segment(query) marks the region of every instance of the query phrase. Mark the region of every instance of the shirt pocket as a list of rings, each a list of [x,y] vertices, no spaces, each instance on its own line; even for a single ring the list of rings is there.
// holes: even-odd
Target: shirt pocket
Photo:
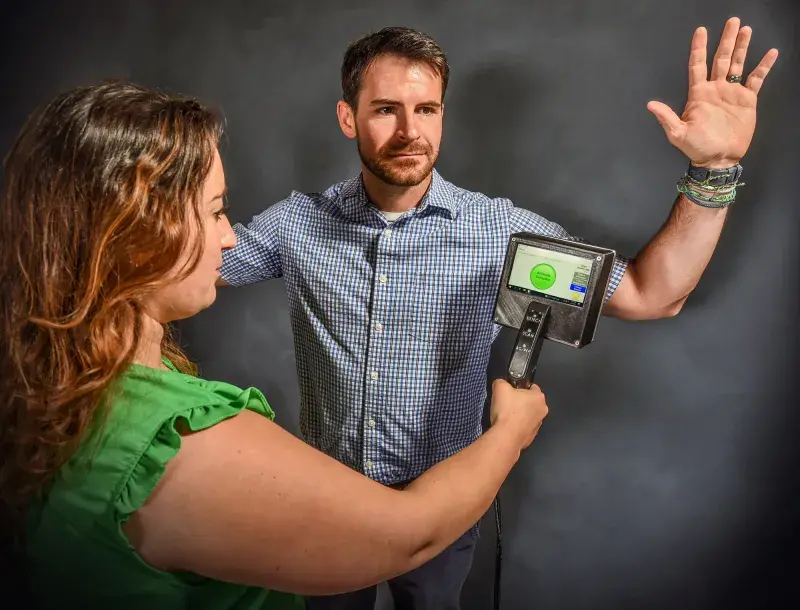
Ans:
[[[473,290],[469,289],[470,285],[462,275],[441,270],[428,269],[415,272],[411,280],[410,300],[408,304],[408,333],[411,339],[421,345],[437,347],[437,353],[455,355],[467,349],[475,338],[475,332],[486,312],[481,311],[479,295]]]

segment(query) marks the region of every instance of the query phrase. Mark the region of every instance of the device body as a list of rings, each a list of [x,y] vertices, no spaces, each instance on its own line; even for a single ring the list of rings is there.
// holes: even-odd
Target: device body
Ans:
[[[551,307],[543,331],[543,338],[581,349],[593,341],[615,257],[615,251],[585,243],[527,233],[515,233],[510,238],[496,299],[494,322],[503,326],[519,330],[522,326],[530,303],[534,301]]]

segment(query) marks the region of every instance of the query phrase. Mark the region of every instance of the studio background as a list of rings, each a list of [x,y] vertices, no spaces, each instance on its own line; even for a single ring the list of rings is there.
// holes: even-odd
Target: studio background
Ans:
[[[800,586],[793,582],[800,533],[797,436],[799,227],[798,9],[793,1],[656,0],[591,2],[587,0],[462,2],[128,0],[0,3],[0,148],[4,155],[29,111],[64,88],[113,76],[199,97],[222,108],[228,122],[224,153],[233,221],[244,221],[296,190],[319,191],[360,171],[355,145],[341,134],[336,119],[340,63],[348,41],[388,25],[407,25],[430,33],[447,51],[451,67],[439,172],[458,186],[509,199],[594,242],[633,256],[666,219],[686,162],[645,107],[651,99],[664,101],[680,114],[686,98],[689,44],[696,25],[709,27],[709,60],[726,19],[735,14],[754,29],[745,75],[771,46],[782,53],[760,93],[755,140],[743,161],[745,181],[710,266],[679,317],[649,323],[602,319],[595,342],[583,351],[545,343],[537,376],[552,408],[545,426],[503,487],[504,547],[504,610],[791,608],[800,605]],[[283,426],[297,434],[299,399],[286,297],[282,279],[236,289],[221,289],[215,306],[180,326],[182,340],[206,377],[262,388]],[[463,610],[491,608],[494,527],[491,512],[485,518],[473,569],[464,589]],[[489,380],[504,374],[514,335],[504,330],[494,347]],[[383,594],[377,607],[392,608]]]

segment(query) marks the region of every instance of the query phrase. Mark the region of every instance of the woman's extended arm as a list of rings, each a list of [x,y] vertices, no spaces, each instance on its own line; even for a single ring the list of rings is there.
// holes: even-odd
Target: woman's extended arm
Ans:
[[[516,390],[504,382],[495,382],[492,400],[493,425],[478,441],[424,473],[402,492],[374,482],[311,447],[267,419],[248,411],[206,430],[185,436],[179,454],[169,463],[165,475],[147,503],[124,527],[127,535],[144,560],[167,571],[188,571],[221,580],[310,595],[329,594],[359,589],[409,571],[437,555],[482,517],[523,449],[531,443],[548,410],[540,389]]]

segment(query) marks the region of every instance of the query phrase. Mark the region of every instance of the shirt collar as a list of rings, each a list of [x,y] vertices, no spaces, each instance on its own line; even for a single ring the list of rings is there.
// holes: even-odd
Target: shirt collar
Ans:
[[[423,215],[440,211],[452,219],[457,215],[457,205],[453,193],[452,185],[442,178],[436,169],[433,169],[431,182],[427,191],[416,208],[415,213]],[[363,217],[372,205],[366,193],[361,174],[345,182],[339,193],[338,202],[339,206],[346,215],[352,218]]]

